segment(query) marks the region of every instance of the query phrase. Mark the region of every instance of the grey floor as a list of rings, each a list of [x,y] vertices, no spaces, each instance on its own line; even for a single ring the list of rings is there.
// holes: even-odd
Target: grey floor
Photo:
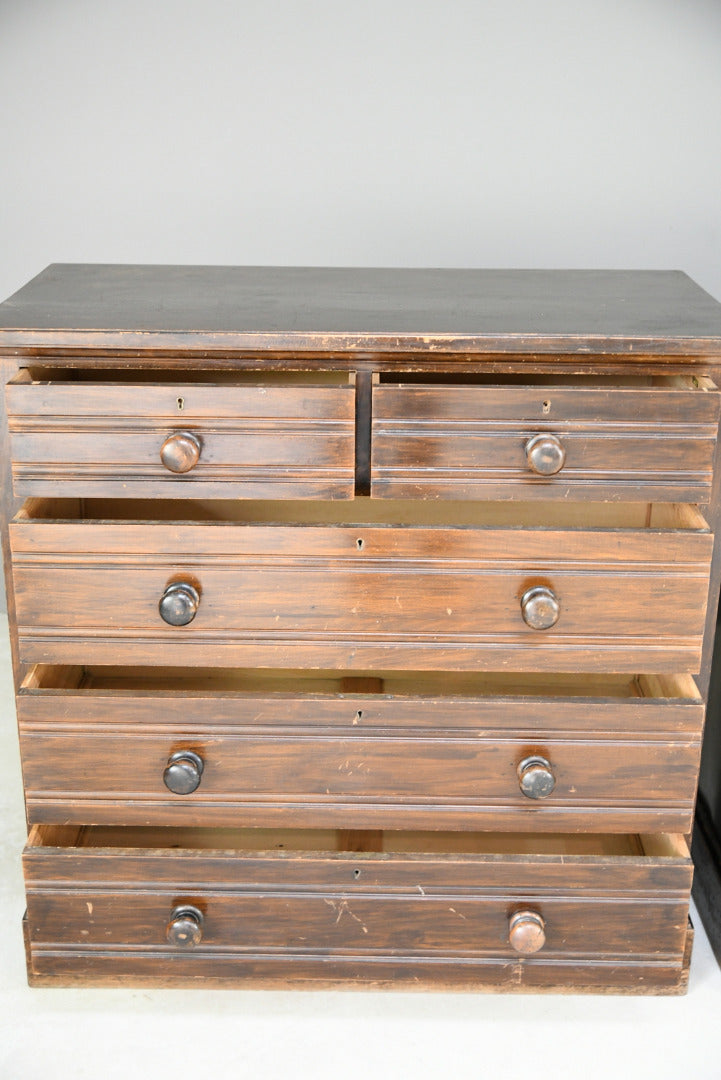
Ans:
[[[688,996],[681,998],[651,998],[328,992],[29,990],[26,985],[20,923],[24,907],[20,862],[25,833],[5,618],[0,615],[0,802],[3,820],[0,888],[4,926],[0,968],[0,1080],[111,1080],[130,1077],[181,1080],[240,1078],[332,1078],[351,1080],[488,1078],[492,1080],[563,1080],[567,1078],[632,1080],[720,1080],[718,1029],[721,1016],[721,976],[698,920]]]

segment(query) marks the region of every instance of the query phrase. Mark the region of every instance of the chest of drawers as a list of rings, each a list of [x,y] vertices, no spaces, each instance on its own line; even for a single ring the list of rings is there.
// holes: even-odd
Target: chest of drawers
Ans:
[[[644,272],[395,271],[66,265],[50,267],[0,308],[0,353],[5,379],[3,535],[29,837],[24,855],[28,970],[31,983],[342,985],[519,990],[564,989],[672,993],[685,988],[690,952],[691,833],[719,582],[718,521],[721,308],[682,274]]]

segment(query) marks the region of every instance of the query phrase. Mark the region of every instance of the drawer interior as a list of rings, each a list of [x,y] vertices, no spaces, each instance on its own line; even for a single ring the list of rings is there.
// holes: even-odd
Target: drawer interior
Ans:
[[[355,372],[344,370],[269,369],[267,361],[248,357],[245,370],[159,369],[124,367],[97,369],[59,366],[47,367],[32,362],[10,381],[14,385],[42,385],[76,383],[99,385],[137,385],[187,384],[233,386],[252,385],[345,385],[355,382]],[[598,374],[537,373],[499,374],[470,371],[421,372],[395,370],[376,373],[377,383],[385,385],[407,384],[411,385],[569,387],[610,389],[625,388],[640,389],[644,388],[713,391],[717,389],[711,378],[702,374],[675,374],[671,375],[620,373],[610,375]]]
[[[15,518],[16,522],[77,520],[150,523],[161,522],[232,524],[306,525],[358,527],[502,527],[524,529],[634,530],[708,532],[709,526],[696,505],[681,503],[546,503],[413,500],[378,500],[361,496],[341,505],[337,501],[265,500],[179,500],[28,499]]]
[[[295,668],[272,671],[266,669],[154,668],[95,666],[60,666],[35,664],[23,681],[21,694],[74,692],[101,693],[176,693],[182,696],[216,694],[259,694],[297,697],[306,694],[367,696],[370,701],[383,695],[417,698],[535,698],[640,700],[673,700],[701,703],[701,696],[692,675],[533,673],[526,675],[510,672],[404,672],[384,671],[341,673],[332,670],[310,671]]]
[[[679,834],[603,834],[451,832],[370,830],[366,831],[347,830],[206,828],[94,826],[33,825],[27,849],[41,848],[205,851],[272,852],[300,852],[358,854],[509,855],[538,855],[578,857],[648,857],[688,860],[689,853],[685,838]]]
[[[582,374],[552,373],[530,373],[505,374],[501,377],[494,373],[472,372],[392,372],[378,372],[377,383],[384,385],[397,385],[401,384],[439,386],[447,385],[553,387],[614,389],[625,388],[640,389],[644,388],[713,391],[717,389],[712,379],[703,374],[676,374],[670,375],[621,373],[610,375],[595,373]]]
[[[270,370],[259,362],[257,369],[239,370],[151,370],[147,368],[105,369],[100,373],[95,369],[81,369],[44,368],[34,365],[19,372],[9,385],[34,386],[47,386],[77,383],[102,387],[119,385],[160,386],[164,385],[233,386],[263,385],[284,386],[326,386],[331,385],[346,386],[355,382],[355,373],[341,370]]]

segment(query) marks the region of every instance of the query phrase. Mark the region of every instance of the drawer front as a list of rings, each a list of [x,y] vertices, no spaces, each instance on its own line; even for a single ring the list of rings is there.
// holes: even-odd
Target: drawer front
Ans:
[[[379,384],[373,388],[371,493],[382,498],[525,499],[536,497],[709,502],[711,495],[713,465],[719,415],[719,391],[706,379],[709,389],[591,389],[548,386],[439,386]]]
[[[18,707],[27,808],[30,821],[154,825],[232,825],[364,828],[443,828],[512,830],[626,832],[641,829],[687,832],[691,829],[703,714],[700,700],[619,700],[499,697],[469,698],[413,698],[382,694],[302,695],[107,692],[20,693]]]
[[[33,662],[367,669],[618,671],[698,671],[713,537],[704,531],[469,528],[312,527],[158,523],[66,523],[18,520],[10,527],[21,660]],[[547,610],[561,611],[556,623],[545,630],[531,627],[539,588]],[[187,625],[168,625],[159,614],[159,604],[179,604]]]
[[[688,855],[628,855],[460,853],[317,851],[313,849],[272,851],[43,847],[32,838],[25,855],[31,966],[36,974],[85,973],[253,978],[445,981],[537,985],[571,978],[591,984],[612,974],[647,985],[681,978],[691,871]],[[452,844],[452,837],[440,835],[441,844]],[[529,934],[517,932],[519,919]]]
[[[16,495],[205,498],[353,498],[355,462],[355,393],[353,385],[212,385],[199,383],[138,385],[18,382],[7,386],[8,421],[11,439],[13,485]]]

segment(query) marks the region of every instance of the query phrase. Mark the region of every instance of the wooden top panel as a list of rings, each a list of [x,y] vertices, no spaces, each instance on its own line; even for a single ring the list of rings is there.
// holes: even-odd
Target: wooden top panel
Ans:
[[[158,266],[86,264],[52,264],[0,307],[0,346],[196,349],[206,347],[267,351],[482,352],[577,352],[697,354],[721,351],[721,305],[680,271],[550,270],[491,270]]]

